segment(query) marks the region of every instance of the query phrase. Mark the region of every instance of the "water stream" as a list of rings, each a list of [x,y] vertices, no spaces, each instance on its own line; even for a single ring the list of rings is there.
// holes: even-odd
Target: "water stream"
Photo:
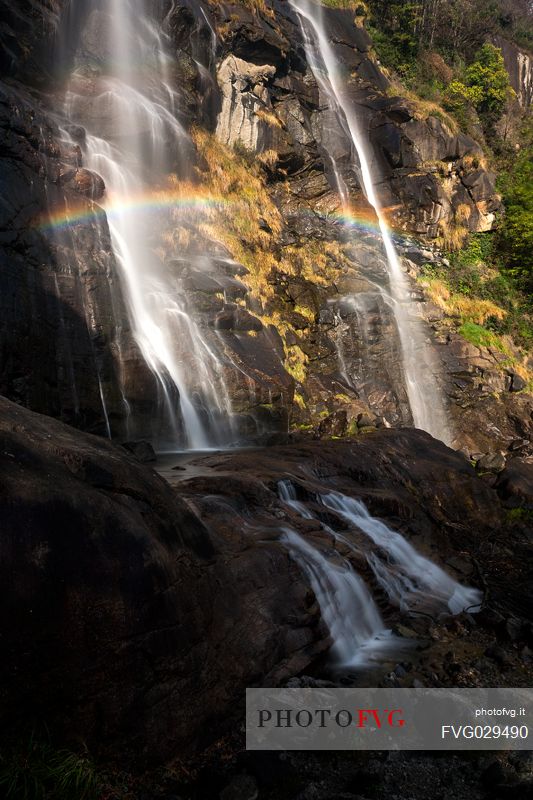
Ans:
[[[102,37],[99,47],[106,59],[96,66],[79,60],[71,77],[65,99],[65,115],[72,123],[83,125],[87,132],[82,146],[85,166],[102,176],[107,187],[102,203],[106,211],[133,334],[146,363],[156,377],[171,441],[183,447],[203,449],[211,445],[227,443],[231,436],[231,408],[221,375],[220,356],[208,343],[184,303],[178,268],[158,255],[157,248],[164,235],[164,214],[160,209],[162,180],[173,169],[180,178],[189,178],[192,144],[178,117],[180,98],[172,86],[171,70],[173,56],[160,22],[150,17],[144,0],[110,0],[103,11],[100,3],[94,0],[87,18],[90,35]],[[173,205],[174,223],[180,207],[177,202]],[[209,259],[209,253],[201,253],[197,261]]]
[[[319,527],[356,557],[364,555],[378,585],[384,590],[391,604],[406,612],[415,611],[433,614],[458,614],[466,610],[473,612],[479,610],[482,598],[479,590],[461,585],[429,559],[421,555],[404,537],[370,514],[362,502],[334,491],[317,495],[315,500],[341,517],[354,533],[362,533],[370,540],[367,548],[354,543],[349,532],[338,531],[320,520],[306,502],[298,499],[295,487],[289,479],[278,482],[278,493],[283,502],[304,519],[316,519]],[[320,546],[312,539],[304,537],[292,529],[285,527],[281,537],[282,542],[307,575],[333,640],[332,653],[342,667],[362,665],[378,660],[401,650],[400,642],[385,626],[374,598],[364,579],[356,572],[349,559],[326,543]]]
[[[300,19],[307,59],[321,91],[336,119],[339,128],[352,144],[353,167],[358,175],[366,197],[376,214],[388,268],[389,290],[385,297],[392,307],[401,344],[404,378],[414,425],[449,443],[451,439],[442,400],[434,377],[435,365],[430,346],[426,343],[424,334],[410,307],[408,284],[393,243],[392,236],[379,201],[371,168],[371,147],[358,118],[358,111],[348,91],[348,75],[341,75],[341,62],[329,38],[322,5],[314,0],[289,0]],[[330,152],[333,171],[343,206],[349,207],[349,191],[342,177],[342,170]]]

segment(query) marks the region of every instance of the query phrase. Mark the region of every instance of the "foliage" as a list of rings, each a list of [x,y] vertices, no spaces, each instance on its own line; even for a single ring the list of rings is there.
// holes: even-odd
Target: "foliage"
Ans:
[[[393,0],[369,0],[371,26],[380,32],[382,40],[377,42],[378,51],[386,64],[395,68],[403,62],[399,56],[416,58],[419,52],[436,51],[457,66],[464,62],[470,63],[473,54],[491,37],[498,34],[527,47],[533,43],[533,8],[529,0]]]
[[[489,43],[485,43],[477,53],[474,61],[465,69],[461,80],[455,80],[450,83],[445,98],[449,106],[456,109],[465,103],[469,103],[482,115],[488,116],[493,119],[498,119],[502,114],[506,104],[513,97],[514,93],[510,86],[509,77],[504,65],[503,57],[500,49]]]
[[[417,23],[421,5],[411,2],[398,2],[387,5],[386,14],[372,13],[369,28],[376,48],[383,62],[399,72],[402,76],[406,76],[418,54],[420,45],[417,33]],[[373,3],[372,7],[379,6],[379,3]]]
[[[531,137],[533,133],[533,122],[530,118],[525,126],[524,137],[527,144],[522,148],[509,171],[500,178],[500,184],[506,211],[497,234],[497,245],[503,259],[505,272],[513,278],[524,291],[531,294],[533,290],[533,143]]]
[[[353,10],[357,13],[362,15],[366,10],[363,3],[359,2],[356,0],[321,0],[322,5],[332,8],[344,9],[348,9]]]
[[[490,233],[473,234],[464,248],[449,255],[449,266],[428,264],[423,267],[420,279],[432,300],[448,314],[458,320],[460,333],[469,341],[477,346],[486,346],[507,354],[510,362],[528,380],[530,376],[525,364],[533,343],[533,310],[530,299],[505,267],[498,248],[497,234]]]
[[[49,742],[38,738],[33,733],[26,743],[14,745],[4,750],[0,756],[0,787],[6,800],[45,800],[49,798],[55,800],[95,800],[99,793],[99,780],[94,766],[89,758],[66,750],[55,750]]]
[[[492,140],[495,124],[513,95],[500,50],[488,42],[496,35],[504,36],[512,41],[519,18],[522,31],[528,30],[533,42],[533,4],[518,0],[519,11],[510,7],[510,0],[393,0],[369,0],[370,15],[368,25],[378,55],[383,65],[400,76],[407,89],[414,91],[418,97],[444,107],[453,114],[461,128],[479,139],[477,111],[486,132]]]

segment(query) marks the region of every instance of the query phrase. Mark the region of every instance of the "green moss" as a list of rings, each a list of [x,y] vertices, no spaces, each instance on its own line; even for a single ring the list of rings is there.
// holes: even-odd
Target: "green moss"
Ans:
[[[513,522],[528,521],[533,520],[533,511],[522,507],[517,508],[507,511],[506,518],[508,522]]]
[[[287,347],[287,354],[285,362],[285,368],[290,375],[300,384],[304,383],[307,375],[307,357],[303,352],[299,346],[296,345]]]
[[[334,399],[341,403],[350,404],[352,403],[352,400],[348,395],[341,393],[334,395]]]
[[[348,436],[357,436],[359,432],[359,429],[357,423],[357,421],[354,417],[349,423],[347,427],[346,434]]]
[[[506,353],[506,348],[500,337],[487,328],[472,322],[466,322],[461,325],[459,332],[466,340],[479,347],[485,347],[493,349]]]
[[[301,393],[295,391],[294,396],[294,402],[301,410],[305,410],[306,409],[306,405],[305,400]]]

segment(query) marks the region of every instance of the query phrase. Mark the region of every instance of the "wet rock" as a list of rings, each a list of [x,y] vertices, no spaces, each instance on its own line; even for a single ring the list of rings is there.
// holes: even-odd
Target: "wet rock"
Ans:
[[[54,57],[57,52],[57,37],[58,19],[63,12],[67,4],[65,0],[50,0],[37,6],[30,0],[22,0],[16,6],[9,0],[3,0],[0,4],[0,63],[3,75],[15,77],[19,80],[27,80],[33,85],[45,85],[51,82],[55,66]]]
[[[148,369],[131,334],[105,213],[91,201],[104,191],[102,178],[80,166],[81,147],[61,142],[59,132],[31,92],[1,84],[0,89],[0,133],[3,143],[0,171],[1,183],[10,187],[0,213],[0,227],[4,231],[0,255],[0,393],[41,412],[48,413],[90,431],[106,434],[106,414],[116,436],[124,435],[126,410],[122,398],[127,395],[132,415],[140,423],[150,417],[158,398],[154,378]],[[47,224],[49,210],[53,217],[64,208],[75,208],[81,216],[71,228]],[[118,347],[124,358],[122,373],[114,362]]]
[[[72,183],[76,191],[85,196],[95,200],[100,199],[103,195],[105,191],[105,184],[102,178],[89,170],[83,168],[79,168],[75,172],[70,182]]]
[[[525,389],[527,385],[526,381],[519,375],[514,372],[509,373],[511,380],[509,390],[512,392],[519,392]]]
[[[65,129],[69,134],[72,138],[79,142],[84,142],[86,137],[86,133],[85,129],[81,126],[73,124],[66,124]]]
[[[479,470],[484,471],[499,473],[504,470],[506,463],[505,457],[503,453],[487,453],[478,460],[476,465]]]
[[[500,474],[496,486],[497,491],[505,506],[509,508],[522,508],[533,511],[533,463],[524,460],[520,458],[516,458],[509,461],[505,469]]]
[[[149,463],[154,462],[158,459],[151,443],[146,441],[130,441],[122,443],[122,446],[134,455],[136,459],[142,463]]]
[[[370,427],[374,427],[376,424],[376,418],[374,415],[367,413],[361,413],[357,415],[357,423],[359,428]]]
[[[262,322],[240,306],[232,305],[225,305],[222,311],[218,312],[215,317],[209,324],[218,330],[252,331],[259,332],[264,328]]]
[[[348,423],[346,411],[342,409],[334,412],[321,421],[318,427],[318,433],[320,437],[341,437],[345,435]]]

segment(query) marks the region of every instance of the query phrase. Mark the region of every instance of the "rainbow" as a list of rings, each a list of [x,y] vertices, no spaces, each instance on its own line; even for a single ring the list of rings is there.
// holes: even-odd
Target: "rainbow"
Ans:
[[[382,234],[377,216],[373,208],[367,210],[354,212],[356,210],[349,208],[344,208],[341,210],[327,214],[327,219],[334,219],[344,226],[350,228],[355,228],[363,232]],[[401,206],[391,206],[382,210],[385,220],[393,212]],[[393,230],[387,221],[387,229]]]
[[[36,227],[43,232],[54,230],[66,229],[72,225],[88,222],[93,222],[99,218],[103,221],[107,218],[112,219],[129,212],[142,212],[147,214],[159,212],[166,210],[178,209],[184,212],[197,214],[229,205],[229,201],[223,197],[199,192],[185,194],[170,190],[142,193],[137,195],[123,196],[108,194],[104,205],[100,205],[93,201],[89,200],[84,203],[68,204],[61,208],[52,209],[37,219]]]
[[[169,189],[143,192],[136,195],[124,196],[108,193],[103,205],[90,200],[76,204],[66,203],[64,207],[52,209],[37,219],[36,226],[42,232],[64,230],[73,225],[93,222],[99,219],[103,222],[108,218],[112,220],[128,212],[151,214],[171,210],[179,210],[184,214],[197,216],[232,206],[236,211],[240,208],[246,211],[247,205],[210,192],[202,192],[200,189],[186,192]],[[380,234],[380,227],[373,208],[356,211],[352,208],[346,207],[337,211],[323,213],[323,219],[334,221],[342,226],[373,234]],[[316,217],[316,212],[301,208],[299,215]],[[385,217],[398,207],[393,206],[382,210]]]

